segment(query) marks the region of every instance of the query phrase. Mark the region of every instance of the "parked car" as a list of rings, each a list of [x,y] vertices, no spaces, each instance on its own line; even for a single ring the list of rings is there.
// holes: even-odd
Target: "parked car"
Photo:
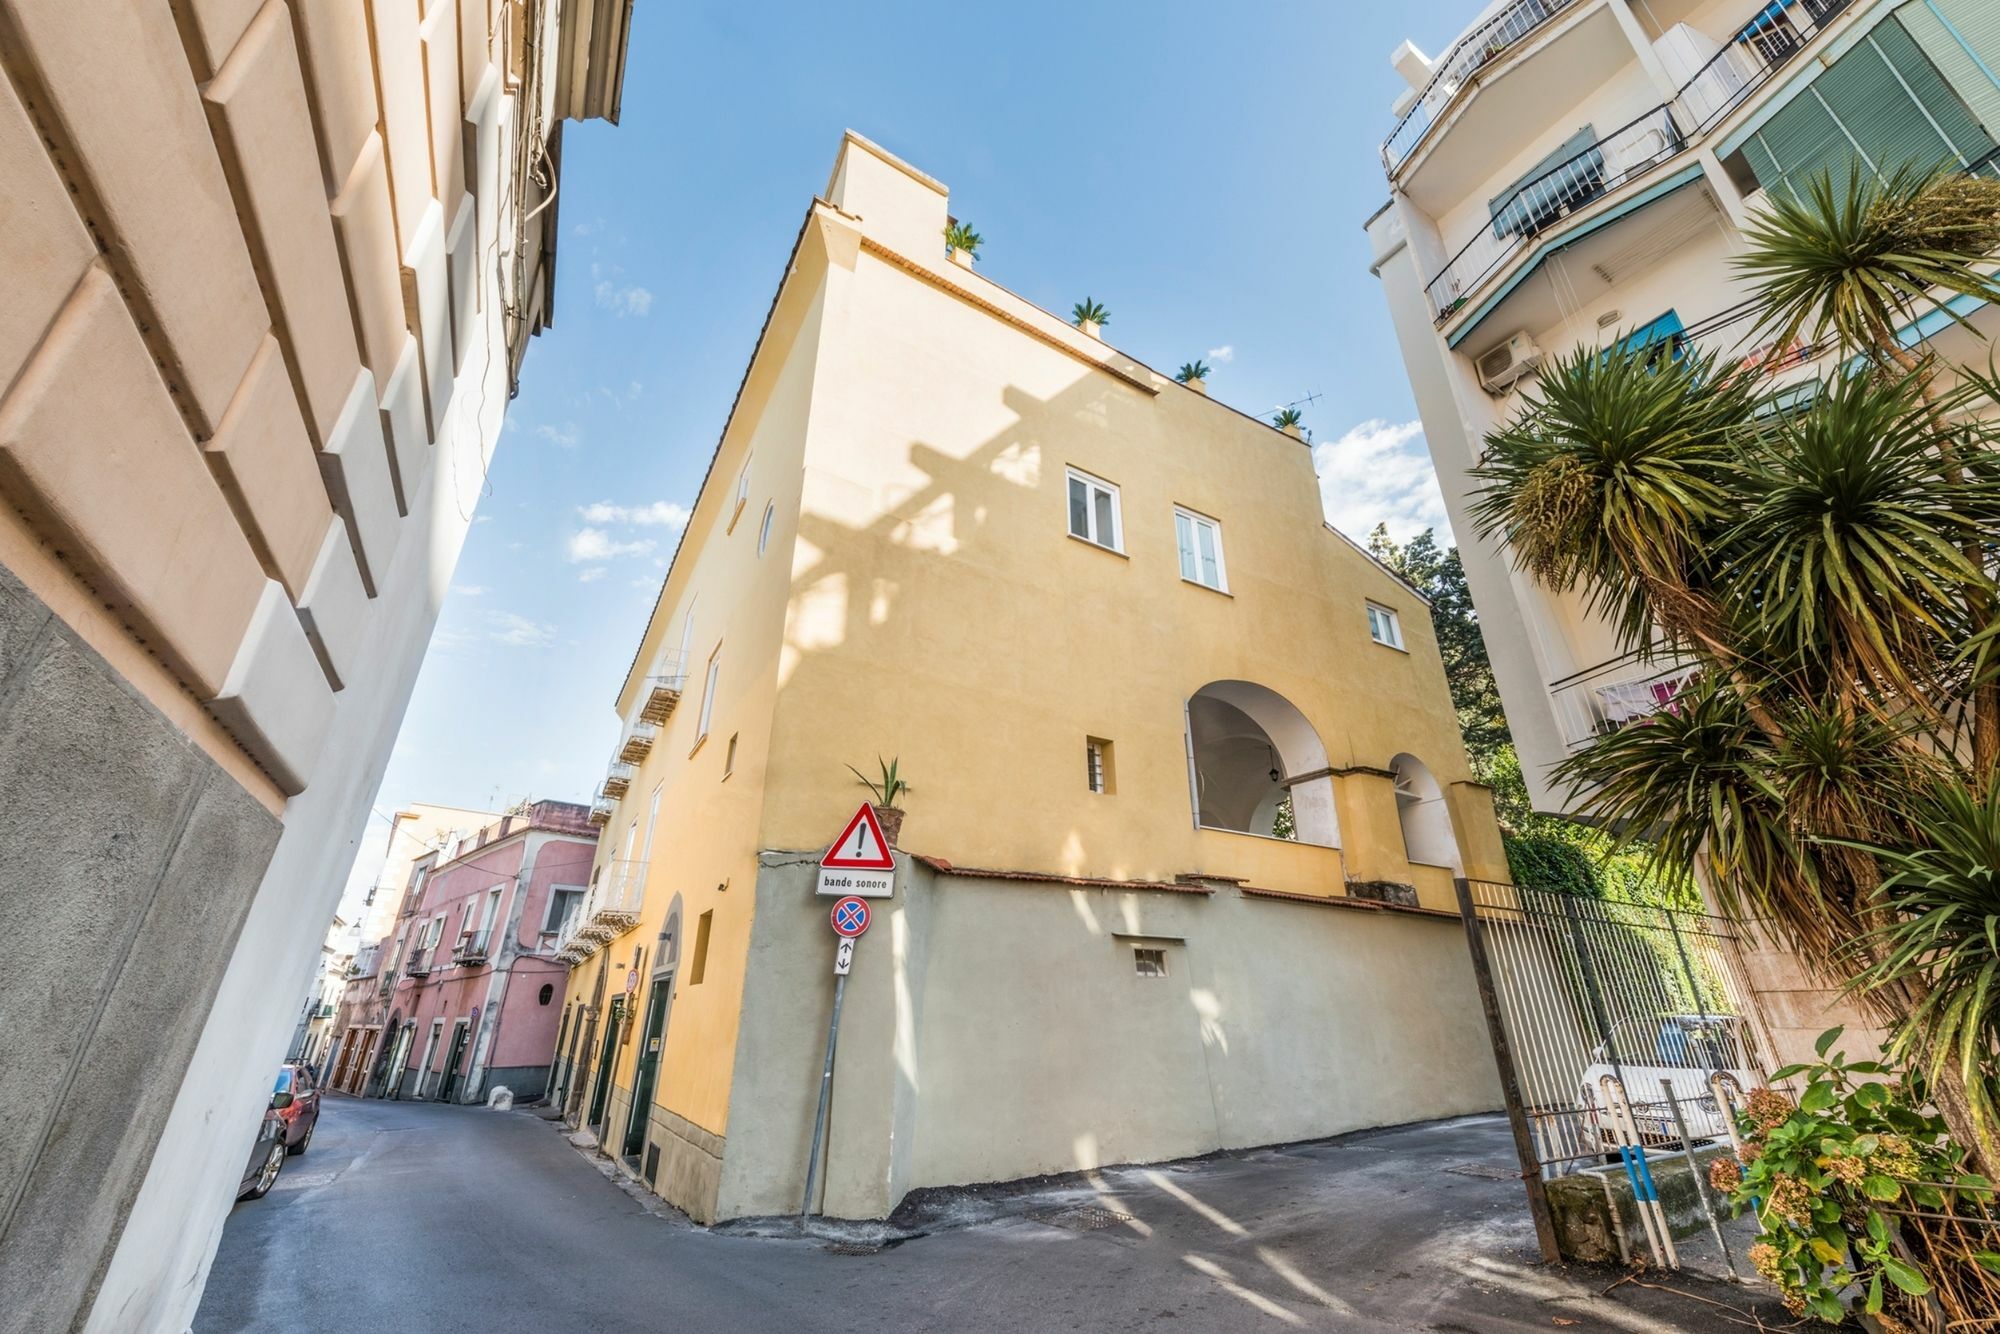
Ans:
[[[240,1181],[236,1200],[257,1200],[266,1195],[276,1182],[287,1157],[287,1125],[278,1108],[274,1105],[266,1108],[259,1132]]]
[[[1606,1076],[1623,1073],[1627,1102],[1642,1145],[1678,1144],[1680,1137],[1660,1084],[1668,1080],[1691,1139],[1698,1143],[1728,1134],[1727,1112],[1717,1103],[1708,1079],[1718,1071],[1732,1077],[1740,1089],[1749,1089],[1765,1082],[1749,1068],[1744,1020],[1737,1015],[1688,1013],[1633,1017],[1613,1025],[1610,1044],[1599,1044],[1581,1078],[1580,1096],[1587,1127],[1604,1147],[1616,1147],[1619,1139],[1604,1105],[1601,1080]]]
[[[304,1154],[310,1145],[320,1112],[321,1094],[311,1069],[301,1064],[288,1063],[282,1067],[274,1087],[272,1105],[284,1122],[286,1131],[286,1152],[295,1156]]]

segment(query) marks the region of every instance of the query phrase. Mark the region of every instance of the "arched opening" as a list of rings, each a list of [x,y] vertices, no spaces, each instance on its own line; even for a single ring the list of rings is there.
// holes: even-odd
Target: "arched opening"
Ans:
[[[1391,761],[1398,811],[1408,860],[1413,863],[1446,867],[1462,874],[1462,864],[1443,791],[1427,766],[1411,755],[1399,754]]]
[[[1203,686],[1186,705],[1190,775],[1197,826],[1334,847],[1340,846],[1328,756],[1316,731],[1296,706],[1268,687],[1245,681],[1219,681]]]

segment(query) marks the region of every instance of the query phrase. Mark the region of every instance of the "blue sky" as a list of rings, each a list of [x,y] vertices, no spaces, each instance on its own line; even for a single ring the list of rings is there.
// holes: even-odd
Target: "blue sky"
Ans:
[[[1380,518],[1405,535],[1443,517],[1361,226],[1386,195],[1376,150],[1401,84],[1387,56],[1406,35],[1433,54],[1475,14],[1479,0],[1419,0],[1395,6],[1328,1],[1242,5],[1026,3],[972,10],[872,2],[856,6],[639,3],[635,11],[620,126],[570,124],[564,135],[555,327],[534,341],[477,517],[376,806],[380,813],[417,799],[478,808],[532,796],[588,800],[615,739],[614,699],[810,198],[824,187],[843,128],[853,127],[947,184],[954,213],[983,233],[982,272],[1058,312],[1087,294],[1109,306],[1109,340],[1159,369],[1206,356],[1213,395],[1254,413],[1305,397],[1330,518],[1359,538]],[[388,826],[372,819],[356,875],[372,880]]]

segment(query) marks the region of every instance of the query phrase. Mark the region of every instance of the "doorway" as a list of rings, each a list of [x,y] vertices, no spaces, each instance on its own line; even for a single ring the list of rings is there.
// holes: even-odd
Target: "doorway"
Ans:
[[[441,1074],[437,1098],[440,1102],[450,1102],[458,1084],[459,1068],[469,1038],[469,1020],[461,1019],[455,1022],[444,1068]]]
[[[661,1056],[668,1009],[671,1001],[674,974],[670,971],[655,976],[649,995],[636,1065],[633,1101],[624,1140],[623,1152],[628,1157],[636,1159],[643,1151]]]
[[[413,1098],[421,1100],[426,1096],[426,1085],[433,1065],[433,1061],[442,1038],[443,1019],[436,1019],[432,1021],[421,1061],[416,1067],[416,1082],[411,1094]]]
[[[611,1075],[626,1004],[625,997],[621,996],[611,1001],[595,1078],[588,1123],[600,1130],[599,1141],[601,1146],[605,1109],[611,1081]]]
[[[399,1098],[402,1084],[407,1074],[407,1057],[413,1040],[414,1024],[405,1024],[397,1034],[388,1067],[387,1082],[381,1093],[382,1098]]]

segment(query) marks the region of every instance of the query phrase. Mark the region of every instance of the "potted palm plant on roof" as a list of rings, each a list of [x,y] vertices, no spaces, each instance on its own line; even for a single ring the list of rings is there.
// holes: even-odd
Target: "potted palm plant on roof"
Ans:
[[[1271,420],[1274,426],[1295,438],[1302,438],[1302,413],[1297,408],[1285,407],[1274,414]]]
[[[1109,322],[1109,313],[1107,307],[1087,297],[1074,305],[1072,312],[1073,323],[1086,334],[1092,337],[1101,337],[1101,327]]]
[[[944,238],[951,260],[963,267],[971,268],[984,238],[963,221],[952,220],[944,231]]]
[[[1184,363],[1174,375],[1176,382],[1202,393],[1207,394],[1206,378],[1210,369],[1202,359],[1188,363]]]
[[[895,803],[908,789],[908,784],[899,777],[899,760],[894,758],[884,761],[878,756],[879,778],[870,778],[852,765],[847,766],[870,793],[870,804],[885,841],[890,848],[896,848],[905,812]]]

